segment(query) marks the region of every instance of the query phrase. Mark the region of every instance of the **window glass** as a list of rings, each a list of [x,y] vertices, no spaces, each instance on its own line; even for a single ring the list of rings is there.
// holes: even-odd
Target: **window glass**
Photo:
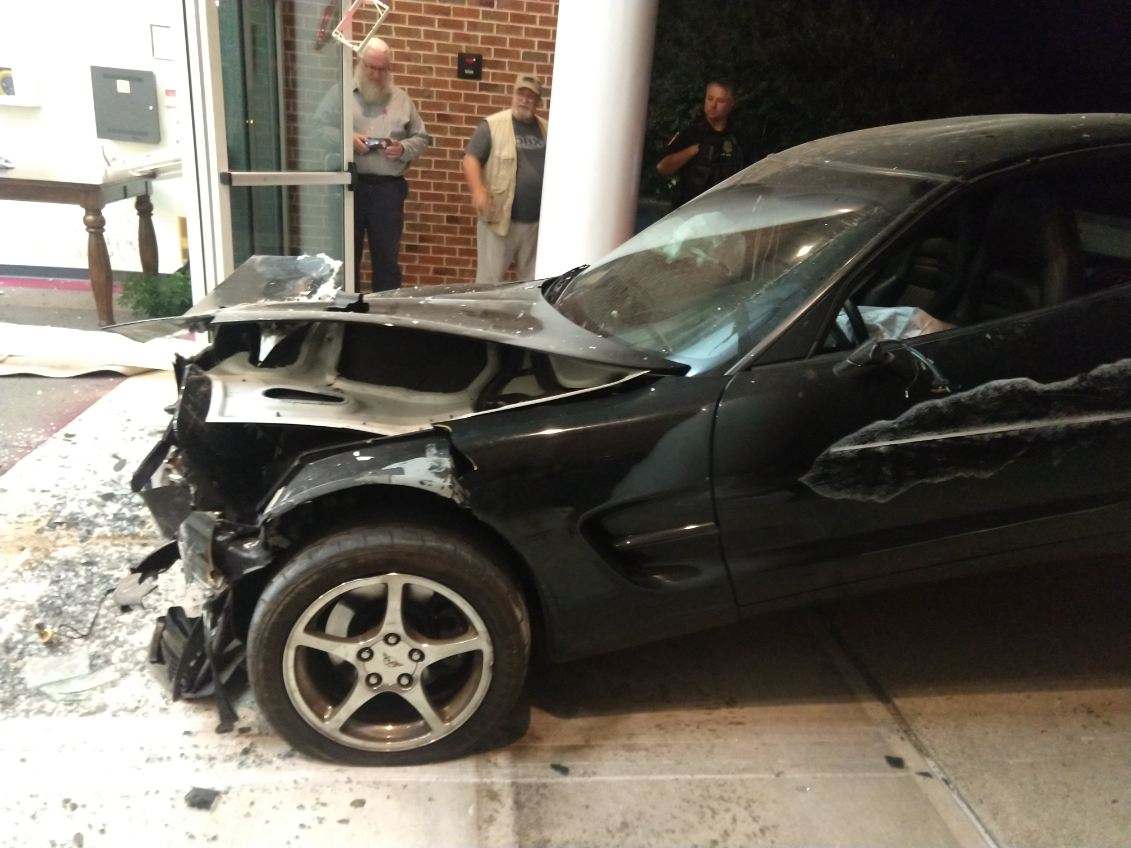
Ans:
[[[664,218],[576,277],[554,303],[565,317],[594,332],[690,365],[696,372],[740,357],[786,318],[930,184],[906,177],[844,171],[767,159]]]
[[[1131,183],[1111,176],[1121,171],[1110,166],[1082,167],[1078,164],[1036,177],[1025,177],[966,198],[961,204],[927,220],[911,236],[902,240],[843,304],[822,349],[845,349],[869,339],[906,339],[951,328],[974,325],[1062,303],[1131,281]]]

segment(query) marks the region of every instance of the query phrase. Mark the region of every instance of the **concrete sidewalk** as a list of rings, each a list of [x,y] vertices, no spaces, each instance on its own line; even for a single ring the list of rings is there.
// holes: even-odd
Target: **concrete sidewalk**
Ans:
[[[1110,598],[1129,587],[1123,564],[1091,571],[1089,580],[1053,569],[1025,577],[1033,592],[1009,592],[1017,576],[895,593],[814,612],[794,612],[634,650],[532,672],[528,702],[493,750],[452,763],[412,769],[362,770],[315,763],[295,754],[265,726],[247,694],[241,699],[238,731],[218,736],[212,704],[170,703],[145,666],[153,615],[183,598],[184,582],[173,569],[141,610],[123,614],[106,604],[88,638],[64,638],[88,627],[100,598],[134,562],[159,543],[138,500],[128,493],[128,477],[165,425],[174,387],[168,373],[129,378],[0,477],[1,646],[7,661],[0,670],[0,748],[12,791],[0,796],[8,844],[117,845],[150,840],[162,844],[393,846],[483,845],[1117,846],[1131,835],[1127,626],[1121,603]],[[29,685],[30,675],[53,663],[84,658],[103,682],[69,700],[53,700]],[[211,811],[189,809],[183,797],[194,786],[223,792]],[[52,645],[40,644],[37,622],[60,633]],[[1071,594],[1082,581],[1087,600]],[[1053,614],[1080,607],[1089,614]]]

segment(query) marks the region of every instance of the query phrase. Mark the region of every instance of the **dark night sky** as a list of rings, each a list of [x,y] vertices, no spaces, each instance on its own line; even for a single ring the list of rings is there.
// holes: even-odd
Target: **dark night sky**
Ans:
[[[953,31],[954,43],[963,59],[986,72],[987,83],[1004,82],[1011,111],[1046,111],[1055,112],[1114,111],[1131,112],[1131,0],[1059,0],[1030,0],[947,0],[941,5],[942,17]],[[903,9],[927,0],[905,0],[897,5]]]

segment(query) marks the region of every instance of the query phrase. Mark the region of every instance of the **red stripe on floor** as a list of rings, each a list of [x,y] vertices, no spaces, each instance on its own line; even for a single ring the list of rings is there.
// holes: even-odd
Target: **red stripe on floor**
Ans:
[[[56,278],[8,277],[0,277],[0,287],[12,287],[69,291],[89,291],[91,287],[89,280]],[[113,290],[115,294],[120,294],[122,290],[121,284],[113,283]]]

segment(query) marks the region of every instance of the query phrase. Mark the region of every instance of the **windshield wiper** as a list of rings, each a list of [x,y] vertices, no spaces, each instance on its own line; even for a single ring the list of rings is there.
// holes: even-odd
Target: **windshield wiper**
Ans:
[[[563,292],[570,282],[580,273],[590,266],[583,264],[572,269],[556,277],[550,278],[543,283],[542,290],[543,295],[547,302],[553,304],[556,300]]]

